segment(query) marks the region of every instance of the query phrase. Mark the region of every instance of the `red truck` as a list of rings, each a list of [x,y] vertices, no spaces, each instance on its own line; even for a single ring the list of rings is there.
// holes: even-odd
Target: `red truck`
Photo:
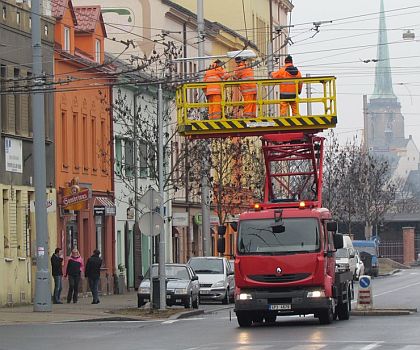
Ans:
[[[275,321],[277,316],[314,314],[322,324],[329,324],[337,317],[341,320],[349,319],[353,294],[352,276],[350,271],[336,271],[335,260],[335,251],[343,246],[343,237],[337,233],[337,224],[332,219],[330,211],[321,205],[322,183],[323,138],[309,133],[284,133],[262,137],[266,171],[265,198],[263,203],[256,205],[255,210],[243,213],[239,216],[235,261],[235,311],[239,325],[245,327],[264,321],[268,323]]]

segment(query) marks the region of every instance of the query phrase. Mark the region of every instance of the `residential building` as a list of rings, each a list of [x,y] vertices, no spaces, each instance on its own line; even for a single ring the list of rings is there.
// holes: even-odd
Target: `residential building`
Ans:
[[[103,260],[101,271],[101,293],[112,293],[114,286],[115,260],[115,239],[114,222],[115,210],[114,199],[112,129],[111,101],[112,97],[110,70],[104,66],[104,43],[106,32],[99,6],[74,6],[70,0],[60,0],[53,3],[52,14],[56,20],[54,61],[56,92],[55,97],[56,139],[55,158],[57,199],[60,209],[57,214],[58,228],[57,240],[63,249],[66,260],[70,256],[72,249],[77,248],[85,260],[92,254],[93,249],[99,249]]]
[[[35,197],[33,156],[33,139],[32,126],[35,119],[32,114],[30,88],[33,82],[31,78],[32,65],[31,22],[31,10],[26,2],[7,1],[1,0],[0,7],[2,12],[0,16],[0,126],[1,132],[0,145],[0,275],[2,279],[0,286],[0,306],[31,302],[34,297],[36,264],[36,235],[34,201]],[[43,69],[47,81],[51,81],[53,72],[52,57],[54,38],[54,21],[44,15],[41,20],[42,31],[41,35],[43,46]],[[46,170],[48,209],[48,225],[50,252],[54,250],[56,231],[55,211],[56,211],[54,166],[50,166]],[[47,84],[45,88],[45,110],[46,164],[54,164],[54,127],[52,94]]]

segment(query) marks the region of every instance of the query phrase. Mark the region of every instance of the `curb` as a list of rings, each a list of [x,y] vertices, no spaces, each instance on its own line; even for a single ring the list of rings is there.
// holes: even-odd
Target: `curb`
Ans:
[[[379,275],[380,276],[388,276],[392,275],[401,271],[401,269],[395,269],[387,273]]]
[[[352,316],[393,316],[410,315],[417,312],[417,311],[416,307],[412,309],[382,309],[360,310],[352,310],[351,313]]]
[[[216,309],[208,310],[200,309],[182,312],[174,315],[173,315],[167,319],[169,320],[180,319],[182,319],[198,315],[207,314],[211,314],[219,311],[226,310],[231,308],[231,306],[227,305],[228,306],[223,306]]]

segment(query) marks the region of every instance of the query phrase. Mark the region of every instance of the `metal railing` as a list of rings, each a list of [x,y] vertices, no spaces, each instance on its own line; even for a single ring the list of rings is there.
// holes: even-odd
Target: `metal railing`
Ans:
[[[243,133],[254,135],[259,135],[280,130],[311,130],[318,131],[334,127],[337,122],[336,93],[335,77],[326,76],[295,79],[260,79],[245,81],[225,81],[209,83],[203,82],[182,84],[177,90],[176,96],[178,128],[181,135],[196,137],[218,137],[231,134],[237,135]],[[204,94],[205,88],[218,85],[220,89],[220,102],[200,101],[200,95]],[[255,84],[257,91],[255,100],[244,101],[241,92],[241,86],[247,84]],[[281,83],[294,84],[296,98],[280,99],[280,87]],[[290,107],[287,115],[280,115],[280,103],[296,103],[296,115],[290,115]],[[298,92],[300,83],[303,91],[308,86],[311,92],[310,97],[300,96]],[[213,105],[218,112],[217,118],[208,118],[208,111]],[[244,109],[249,105],[255,112],[253,116],[244,115]],[[274,96],[271,100],[268,96]]]

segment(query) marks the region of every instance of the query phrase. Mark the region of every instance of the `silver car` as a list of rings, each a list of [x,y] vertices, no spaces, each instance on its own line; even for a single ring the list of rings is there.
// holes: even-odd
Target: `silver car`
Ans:
[[[166,264],[165,268],[167,282],[166,299],[166,303],[168,306],[177,305],[182,305],[186,308],[199,308],[199,286],[198,277],[190,267],[184,264]],[[141,282],[138,289],[138,308],[150,301],[150,275],[149,270],[145,273],[145,277]],[[154,264],[152,267],[152,279],[158,276],[158,264]]]
[[[223,257],[194,257],[189,260],[188,265],[193,268],[199,279],[200,285],[200,300],[211,300],[220,301],[224,304],[228,304],[230,300],[234,300],[234,291],[235,287],[233,266],[231,266],[229,260]]]

